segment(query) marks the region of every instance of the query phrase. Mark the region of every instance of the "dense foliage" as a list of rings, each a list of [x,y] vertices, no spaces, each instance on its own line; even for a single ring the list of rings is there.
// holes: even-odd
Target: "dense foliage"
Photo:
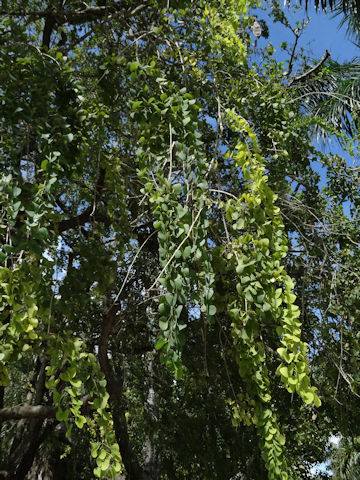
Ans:
[[[330,115],[321,95],[314,96],[311,86],[328,81],[332,74],[323,63],[295,77],[276,61],[271,43],[258,50],[251,31],[257,11],[247,0],[158,1],[45,2],[21,1],[3,2],[0,13],[0,140],[1,162],[0,205],[0,316],[1,320],[0,379],[0,477],[16,479],[32,478],[223,479],[309,479],[311,465],[328,457],[328,438],[333,432],[356,439],[360,428],[352,419],[358,413],[359,341],[357,337],[359,256],[358,232],[359,185],[356,167],[350,167],[338,156],[319,153],[312,143],[312,131],[335,135],[351,155],[355,147],[345,137],[342,120]],[[289,25],[276,2],[268,6],[270,17]],[[356,110],[346,104],[352,115],[347,132],[356,133]],[[318,103],[315,117],[305,97]],[[295,53],[287,63],[296,63]]]

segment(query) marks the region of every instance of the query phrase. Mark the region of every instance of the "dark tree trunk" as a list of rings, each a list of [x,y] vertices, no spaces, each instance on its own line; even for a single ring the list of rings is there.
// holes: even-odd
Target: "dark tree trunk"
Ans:
[[[41,444],[53,429],[54,425],[52,422],[47,425],[43,429],[41,428],[45,420],[31,420],[28,431],[25,438],[11,456],[8,462],[9,467],[7,471],[9,476],[5,477],[14,480],[24,480],[32,467],[35,457]]]
[[[40,445],[53,428],[53,423],[48,423],[43,429],[44,419],[33,419],[29,420],[23,419],[18,422],[18,428],[10,450],[10,454],[8,460],[8,466],[9,478],[13,480],[24,480],[26,476],[31,468]],[[35,371],[31,381],[34,389],[34,394],[29,390],[25,403],[25,407],[30,406],[33,401],[37,405],[43,401],[45,386],[45,377],[46,357],[42,355],[38,358],[35,368]]]
[[[102,330],[99,343],[99,363],[107,382],[107,388],[110,398],[110,407],[113,415],[114,427],[117,442],[118,442],[121,455],[126,471],[126,480],[153,480],[151,476],[146,473],[141,466],[131,446],[124,410],[122,404],[123,379],[121,370],[115,377],[113,368],[109,361],[108,355],[109,341],[112,329],[115,322],[118,306],[112,301],[110,288],[108,291],[108,302],[107,310],[103,315],[103,319]]]
[[[112,402],[112,412],[116,437],[126,471],[126,480],[153,480],[140,466],[132,449],[130,443],[124,411],[119,401]]]
[[[35,456],[40,445],[43,439],[41,434],[40,434],[43,421],[41,420],[35,420],[31,422],[32,424],[28,435],[26,441],[21,443],[21,451],[24,452],[19,463],[15,473],[11,476],[11,480],[24,480],[26,476],[30,470],[34,461]]]

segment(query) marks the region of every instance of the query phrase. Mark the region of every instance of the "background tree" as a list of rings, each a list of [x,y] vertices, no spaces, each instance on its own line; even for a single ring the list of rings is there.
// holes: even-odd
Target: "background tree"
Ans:
[[[296,88],[275,59],[270,44],[263,50],[261,64],[251,46],[249,5],[242,1],[157,3],[123,2],[23,2],[2,6],[0,91],[2,106],[0,149],[3,160],[1,188],[1,363],[2,476],[20,479],[47,475],[54,478],[112,478],[122,472],[129,479],[234,478],[308,478],[311,464],[326,457],[326,442],[331,432],[357,430],[350,417],[356,411],[357,365],[357,289],[358,226],[355,220],[358,206],[357,170],[348,168],[339,157],[327,157],[313,148],[308,128],[316,124],[334,134],[333,126],[304,112]],[[314,160],[327,167],[328,186],[321,191]],[[343,202],[351,201],[351,218],[343,212]]]

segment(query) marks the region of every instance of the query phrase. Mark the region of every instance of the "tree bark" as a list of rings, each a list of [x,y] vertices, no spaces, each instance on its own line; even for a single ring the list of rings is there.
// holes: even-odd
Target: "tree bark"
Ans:
[[[111,290],[109,289],[107,295],[108,298],[106,310],[103,315],[102,329],[99,342],[99,363],[107,382],[107,389],[110,396],[110,406],[113,418],[115,434],[126,471],[126,480],[153,480],[141,467],[131,446],[124,410],[122,407],[122,389],[123,379],[115,376],[108,357],[108,352],[110,335],[116,319],[116,316],[119,306],[113,303],[111,295]]]
[[[32,419],[38,419],[55,418],[57,410],[57,408],[48,406],[40,405],[19,405],[17,406],[4,408],[0,410],[0,422],[9,420]]]

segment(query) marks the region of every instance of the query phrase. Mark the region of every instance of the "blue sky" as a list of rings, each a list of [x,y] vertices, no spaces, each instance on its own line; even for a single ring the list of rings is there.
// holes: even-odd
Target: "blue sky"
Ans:
[[[296,21],[300,21],[310,16],[311,19],[300,39],[299,44],[307,47],[308,52],[316,58],[320,59],[327,49],[331,54],[331,58],[336,61],[340,62],[349,61],[360,54],[360,51],[346,35],[346,30],[345,26],[339,29],[340,17],[334,18],[332,13],[326,14],[322,11],[316,11],[312,5],[311,0],[309,0],[309,8],[307,14],[304,7],[294,13],[293,7],[284,7],[284,10],[292,26],[296,27]],[[293,37],[289,35],[289,31],[279,23],[271,23],[269,25],[270,32],[269,39],[275,47],[279,46],[281,42],[286,41],[293,42]],[[280,49],[277,49],[277,54],[281,54]],[[264,43],[269,40],[263,40]]]
[[[323,56],[327,49],[330,53],[330,58],[340,63],[353,61],[358,55],[360,58],[360,48],[355,45],[352,40],[348,38],[346,31],[346,26],[339,27],[341,17],[334,17],[334,13],[324,13],[322,10],[316,11],[313,5],[313,0],[309,0],[309,7],[307,13],[304,5],[299,8],[294,7],[295,3],[291,2],[291,7],[283,6],[283,9],[293,29],[297,26],[297,22],[301,22],[310,16],[310,20],[300,37],[298,43],[298,48],[303,47],[307,56],[314,61],[309,60],[309,64],[305,71],[320,60]],[[287,42],[291,50],[295,37],[289,29],[283,26],[280,22],[274,23],[268,18],[266,10],[269,8],[264,3],[264,11],[258,14],[259,19],[263,18],[267,22],[269,29],[269,39],[260,38],[258,41],[258,46],[263,47],[270,41],[275,48],[275,57],[282,61],[289,61],[289,54],[279,47],[282,42]],[[335,154],[343,156],[347,163],[353,165],[354,159],[349,157],[348,153],[343,151],[336,139],[329,139],[325,144],[321,141],[315,143],[316,148],[322,152]],[[320,187],[326,183],[326,171],[318,162],[314,162],[314,167],[321,175]],[[303,73],[304,70],[296,71],[298,65],[293,68],[292,75]],[[344,204],[344,211],[349,215],[350,213],[348,204]]]

